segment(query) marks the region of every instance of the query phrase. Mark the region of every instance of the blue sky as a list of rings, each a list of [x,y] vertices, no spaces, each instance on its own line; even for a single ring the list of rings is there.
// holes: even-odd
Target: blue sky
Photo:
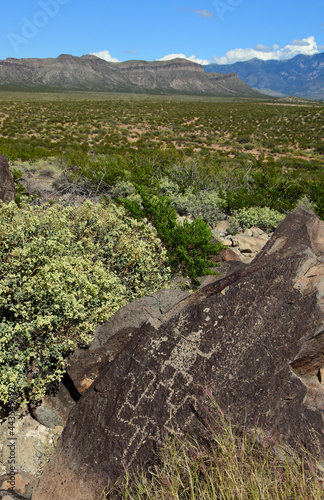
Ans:
[[[1,5],[0,34],[0,59],[11,57],[21,58],[30,57],[56,57],[63,53],[79,56],[93,52],[110,61],[124,61],[130,59],[155,60],[179,55],[204,64],[211,62],[227,63],[258,57],[262,59],[287,59],[299,53],[312,54],[324,51],[324,4],[323,0],[167,0],[11,0]]]

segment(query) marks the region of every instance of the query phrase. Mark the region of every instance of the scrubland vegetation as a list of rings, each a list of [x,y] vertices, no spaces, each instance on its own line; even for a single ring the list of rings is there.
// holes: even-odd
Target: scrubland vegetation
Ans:
[[[91,100],[91,94],[80,95],[78,100],[68,98],[74,94],[45,95],[37,100],[37,94],[9,100],[5,92],[0,99],[0,150],[13,162],[20,160],[32,170],[35,160],[46,159],[65,173],[57,184],[62,193],[78,185],[78,193],[107,193],[121,180],[150,187],[156,194],[160,194],[166,180],[173,183],[173,194],[192,198],[192,194],[216,192],[225,202],[218,206],[229,215],[235,210],[252,206],[265,206],[285,213],[293,208],[299,198],[306,196],[322,218],[324,213],[323,196],[323,105],[282,105],[273,103],[207,101],[184,99],[134,97],[129,99],[116,95],[112,98],[103,94],[100,100]]]
[[[189,277],[194,287],[198,284],[197,277],[212,272],[210,257],[222,248],[221,243],[212,243],[211,227],[219,220],[230,217],[233,230],[256,225],[271,232],[287,213],[300,203],[324,217],[323,148],[322,144],[324,107],[319,104],[286,106],[275,103],[201,99],[71,93],[54,94],[2,92],[0,96],[0,152],[8,158],[17,184],[17,206],[1,207],[1,348],[2,372],[0,377],[2,402],[7,402],[9,382],[15,384],[19,401],[29,401],[42,395],[49,381],[58,379],[64,369],[64,357],[76,345],[88,340],[97,323],[107,320],[114,311],[128,301],[160,288],[173,273]],[[48,176],[55,182],[55,198],[47,197],[47,206],[38,195],[29,196],[19,182],[30,175]],[[96,208],[90,204],[67,208],[55,203],[60,197],[70,193],[99,202]],[[177,223],[177,215],[193,217],[194,223]]]
[[[62,377],[66,355],[77,345],[83,346],[90,340],[96,324],[105,321],[119,308],[129,301],[165,286],[172,274],[181,274],[197,285],[197,277],[211,272],[210,257],[223,247],[212,241],[211,227],[220,219],[231,218],[232,228],[258,226],[270,232],[298,204],[314,210],[324,219],[324,148],[323,144],[324,108],[322,104],[282,105],[276,103],[222,100],[92,94],[19,94],[2,92],[0,96],[0,153],[8,157],[17,185],[16,203],[0,207],[0,402],[7,404],[9,385],[15,388],[19,405],[35,401],[44,394],[48,385]],[[268,452],[262,455],[253,442],[237,439],[224,421],[223,431],[210,437],[216,446],[212,452],[189,440],[181,441],[171,440],[164,451],[162,469],[155,469],[150,479],[127,476],[122,498],[211,498],[320,498],[311,466],[281,464]],[[55,190],[45,200],[38,195],[29,196],[21,184],[28,175],[46,175],[53,178]],[[93,201],[69,206],[58,198],[68,194]],[[194,218],[193,224],[177,222],[177,214]]]

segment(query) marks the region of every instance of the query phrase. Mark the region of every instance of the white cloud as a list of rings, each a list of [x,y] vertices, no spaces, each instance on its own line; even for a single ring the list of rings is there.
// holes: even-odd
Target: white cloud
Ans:
[[[94,55],[109,62],[120,62],[117,58],[113,58],[110,54],[108,50],[103,50],[105,51],[100,51],[95,53],[91,53],[91,55]]]
[[[205,9],[199,9],[192,11],[200,18],[210,18],[214,16],[214,13]]]
[[[231,64],[240,61],[245,61],[254,58],[258,58],[264,60],[271,60],[269,59],[280,60],[289,59],[299,54],[312,55],[318,53],[320,50],[315,41],[313,36],[300,40],[293,40],[290,44],[280,48],[277,44],[271,48],[260,44],[252,48],[239,48],[228,51],[223,57],[213,57],[213,62],[220,64]]]
[[[324,51],[324,45],[319,45],[318,48],[319,51]]]
[[[293,40],[291,43],[291,45],[300,46],[309,46],[310,44],[308,40],[306,39],[302,39],[304,40]]]
[[[199,64],[204,65],[210,64],[210,61],[197,58],[196,57],[195,55],[188,57],[183,54],[170,54],[156,60],[161,61],[166,61],[171,60],[177,58],[187,59],[188,60]]]
[[[273,47],[269,47],[262,44],[259,44],[254,47],[253,46],[254,50],[255,50],[263,52],[271,52],[273,51]]]

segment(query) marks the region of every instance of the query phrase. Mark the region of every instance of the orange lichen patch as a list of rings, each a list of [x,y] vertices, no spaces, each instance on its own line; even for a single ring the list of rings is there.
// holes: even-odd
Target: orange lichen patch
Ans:
[[[14,487],[14,491],[19,494],[24,495],[26,492],[29,481],[24,478],[19,474],[15,474]],[[9,480],[5,480],[1,485],[1,489],[6,491],[10,490],[13,486]]]
[[[81,382],[78,388],[76,389],[81,393],[82,393],[88,389],[91,385],[93,383],[93,379],[85,377],[84,378]]]

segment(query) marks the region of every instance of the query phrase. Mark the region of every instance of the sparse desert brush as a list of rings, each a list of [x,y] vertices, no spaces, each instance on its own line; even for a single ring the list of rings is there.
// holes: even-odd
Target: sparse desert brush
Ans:
[[[0,98],[0,152],[10,159],[33,160],[53,156],[66,158],[81,151],[86,155],[90,168],[83,171],[84,176],[96,182],[97,156],[104,155],[107,159],[106,163],[112,172],[107,175],[114,184],[113,165],[109,158],[117,154],[142,157],[141,166],[136,166],[133,160],[122,166],[120,176],[123,180],[123,171],[132,171],[132,181],[152,187],[159,179],[155,168],[149,168],[147,160],[157,154],[164,157],[164,168],[161,176],[167,175],[181,187],[200,189],[223,189],[236,190],[238,183],[245,173],[243,152],[254,151],[250,161],[252,171],[257,169],[257,156],[263,152],[264,156],[272,158],[283,172],[287,169],[297,171],[303,181],[319,183],[323,164],[321,148],[324,107],[320,105],[302,106],[282,106],[274,103],[270,105],[258,102],[224,102],[215,99],[197,100],[193,98],[150,96],[138,96],[88,93],[34,94],[23,93],[11,94],[1,93]],[[174,155],[173,163],[165,161],[167,154]],[[235,151],[237,141],[241,143],[242,151]],[[311,164],[312,160],[318,161],[318,170]],[[288,159],[291,163],[285,167],[282,161]],[[294,203],[305,193],[298,193]]]
[[[0,204],[0,400],[3,405],[8,401],[9,387],[15,391],[18,404],[42,397],[49,382],[59,379],[64,372],[64,357],[74,346],[88,343],[97,324],[108,320],[111,315],[130,300],[149,294],[160,288],[169,277],[166,252],[156,234],[155,230],[142,223],[127,217],[123,208],[112,205],[106,208],[87,202],[76,208],[54,205],[30,206],[19,208],[13,202],[9,205]]]

